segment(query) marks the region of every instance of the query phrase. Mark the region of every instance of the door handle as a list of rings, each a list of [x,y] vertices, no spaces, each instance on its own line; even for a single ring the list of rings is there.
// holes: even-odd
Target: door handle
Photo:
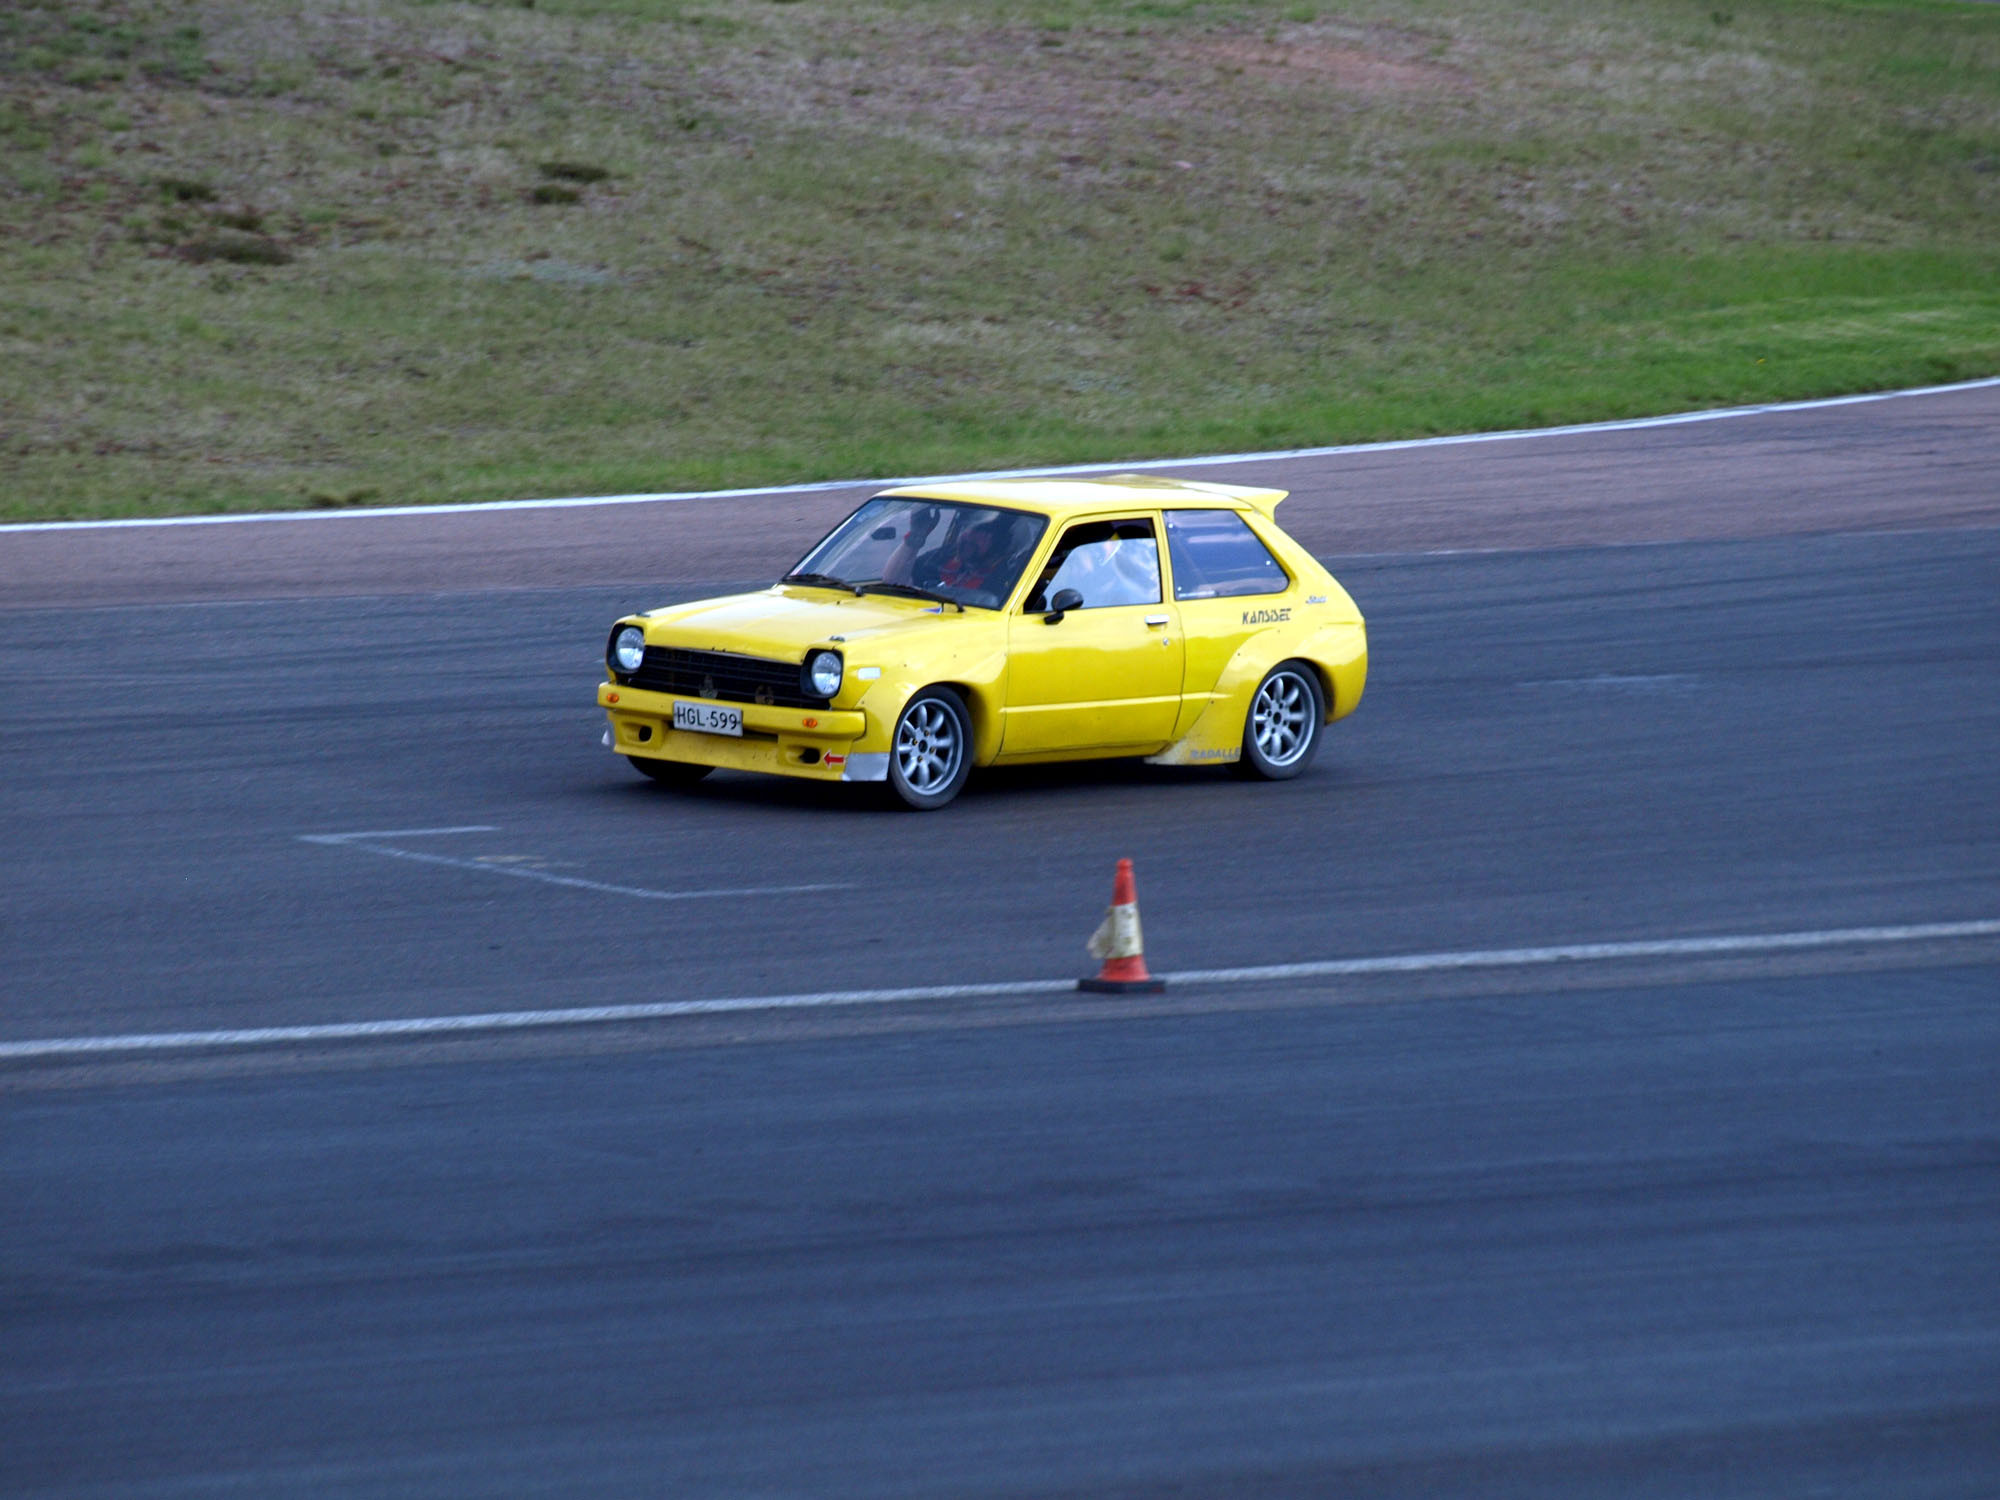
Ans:
[[[1171,618],[1165,614],[1145,616],[1145,624],[1149,627],[1158,627],[1168,625]]]

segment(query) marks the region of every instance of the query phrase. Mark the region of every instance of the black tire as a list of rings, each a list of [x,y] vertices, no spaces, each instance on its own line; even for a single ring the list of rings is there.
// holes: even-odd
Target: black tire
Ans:
[[[1294,660],[1277,664],[1260,682],[1247,713],[1238,772],[1247,777],[1268,780],[1291,779],[1306,770],[1317,754],[1326,715],[1324,692],[1316,671],[1306,663]]]
[[[627,756],[628,762],[637,770],[651,780],[659,784],[678,787],[691,786],[708,775],[713,768],[708,766],[649,757]]]
[[[973,751],[970,715],[956,692],[944,687],[928,687],[913,695],[898,717],[892,736],[887,784],[897,803],[911,810],[926,811],[944,807],[959,794],[970,774]]]

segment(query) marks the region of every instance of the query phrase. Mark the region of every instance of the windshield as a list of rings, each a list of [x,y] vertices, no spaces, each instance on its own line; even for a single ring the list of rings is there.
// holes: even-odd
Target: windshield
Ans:
[[[857,588],[875,584],[917,591],[965,606],[997,609],[1003,606],[1047,525],[1045,517],[1005,509],[921,498],[879,497],[864,504],[805,557],[787,578]]]

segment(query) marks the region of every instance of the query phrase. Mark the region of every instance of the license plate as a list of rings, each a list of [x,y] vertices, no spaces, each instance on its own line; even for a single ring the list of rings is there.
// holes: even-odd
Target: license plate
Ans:
[[[741,710],[687,702],[676,702],[674,706],[673,725],[675,729],[741,737],[743,732]]]

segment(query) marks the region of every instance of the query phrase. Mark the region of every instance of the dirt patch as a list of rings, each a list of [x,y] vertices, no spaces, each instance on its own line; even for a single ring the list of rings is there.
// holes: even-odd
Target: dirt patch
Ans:
[[[1161,66],[1166,57],[1136,40],[1087,36],[1044,47],[1048,34],[1027,28],[962,29],[932,28],[885,36],[879,29],[857,24],[818,35],[819,49],[776,69],[731,71],[726,86],[731,97],[756,115],[786,117],[810,126],[900,130],[943,141],[993,143],[994,138],[1061,139],[1120,134],[1143,122],[1179,116],[1197,103],[1193,79]],[[711,86],[719,80],[713,69],[704,78]]]
[[[1363,96],[1428,91],[1469,92],[1472,79],[1457,69],[1435,63],[1401,60],[1355,46],[1308,37],[1277,41],[1242,38],[1211,38],[1180,49],[1187,61],[1217,68],[1242,70],[1281,84],[1324,85]]]
[[[1161,124],[1227,132],[1228,121],[1212,117],[1217,75],[1278,93],[1335,91],[1359,101],[1427,93],[1471,94],[1473,79],[1461,69],[1409,55],[1429,48],[1427,40],[1395,34],[1368,38],[1299,27],[1272,34],[1213,33],[1171,43],[1098,31],[1055,33],[1036,28],[920,29],[886,35],[879,27],[856,23],[815,33],[816,50],[774,68],[709,70],[705,80],[760,115],[790,117],[802,123],[897,129],[955,139],[1112,140]]]

